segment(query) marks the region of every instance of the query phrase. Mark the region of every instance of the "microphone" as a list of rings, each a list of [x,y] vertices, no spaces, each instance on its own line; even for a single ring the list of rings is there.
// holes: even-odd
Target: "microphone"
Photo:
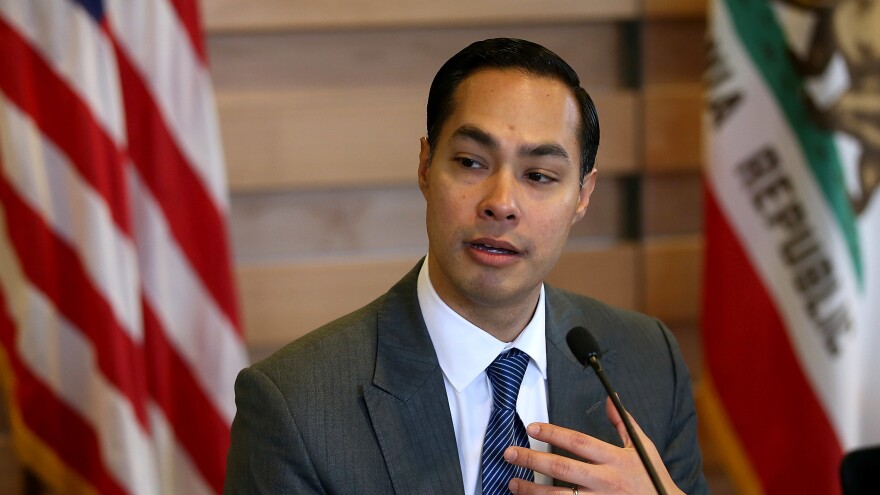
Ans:
[[[599,360],[600,350],[598,343],[593,336],[586,328],[579,326],[571,329],[567,335],[566,340],[573,354],[583,365],[592,367],[603,385],[624,423],[627,432],[632,441],[643,464],[658,494],[667,495],[665,489],[662,485],[655,469],[649,458],[639,437],[637,436],[631,421],[605,373]]]

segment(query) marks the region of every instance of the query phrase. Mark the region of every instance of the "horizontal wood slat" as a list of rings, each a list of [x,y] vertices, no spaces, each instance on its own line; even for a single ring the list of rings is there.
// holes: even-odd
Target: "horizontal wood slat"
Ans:
[[[687,173],[645,175],[642,185],[642,233],[646,236],[695,234],[701,232],[703,227],[703,185],[701,175],[697,171]]]
[[[702,89],[698,84],[652,86],[646,89],[644,94],[645,168],[647,172],[698,172],[703,161],[702,122],[701,118],[702,104]]]
[[[619,243],[610,247],[578,250],[571,250],[564,252],[556,266],[546,279],[549,284],[578,293],[590,296],[617,307],[634,310],[638,308],[637,280],[638,252],[635,244]]]
[[[218,99],[222,134],[230,186],[233,191],[248,191],[311,187],[364,186],[415,183],[420,137],[425,134],[424,113],[426,89],[416,91],[382,87],[344,91],[320,90],[297,92],[219,94]],[[628,91],[594,94],[603,129],[603,140],[597,161],[604,174],[613,174],[636,168],[635,119],[635,97]]]
[[[297,264],[241,265],[237,270],[240,295],[243,305],[244,323],[248,344],[264,353],[298,337],[367,303],[384,293],[415,264],[419,256],[385,257],[387,258],[323,260]],[[557,286],[592,295],[617,306],[633,308],[635,304],[635,272],[637,249],[631,245],[622,244],[611,247],[564,253],[548,281]]]
[[[645,303],[644,312],[670,322],[695,322],[699,316],[701,298],[702,250],[703,243],[700,235],[647,239],[643,245],[644,282]]]
[[[236,194],[232,196],[230,224],[236,260],[240,263],[258,263],[312,259],[323,256],[345,256],[422,253],[428,249],[425,229],[425,202],[416,184],[401,186]],[[614,239],[621,235],[626,214],[624,192],[619,181],[609,177],[601,177],[595,190],[586,217],[572,228],[571,236],[574,240],[591,238]]]
[[[418,256],[391,259],[319,261],[309,263],[251,266],[240,265],[237,270],[239,292],[243,304],[244,326],[248,345],[265,346],[270,345],[279,346],[366,304],[386,291],[409,270],[417,260]]]
[[[703,41],[706,35],[706,22],[702,19],[685,20],[677,19],[646,22],[643,31],[643,68],[644,84],[648,87],[658,84],[700,84],[706,67],[706,43]]]
[[[291,32],[216,34],[207,37],[207,46],[211,62],[213,84],[219,92],[373,87],[384,86],[421,91],[425,98],[433,76],[447,59],[473,41],[498,37],[513,37],[531,40],[548,47],[565,59],[578,73],[587,90],[620,86],[625,47],[620,34],[620,27],[612,23],[589,23],[551,26],[463,27],[444,29],[429,28],[369,31]]]
[[[708,0],[644,0],[644,16],[650,19],[679,18],[703,18],[706,14]]]
[[[230,222],[236,260],[240,263],[292,262],[324,256],[352,256],[374,254],[424,253],[428,247],[425,229],[425,202],[417,186],[413,184],[408,186],[243,194],[233,195]]]
[[[246,3],[235,0],[201,0],[205,27],[210,31],[230,31],[317,29],[353,29],[401,26],[450,26],[480,24],[588,21],[633,18],[638,14],[637,0],[510,0],[502,2],[473,2],[465,0],[448,0],[441,2],[426,0],[324,0],[319,2],[307,0],[252,0]]]

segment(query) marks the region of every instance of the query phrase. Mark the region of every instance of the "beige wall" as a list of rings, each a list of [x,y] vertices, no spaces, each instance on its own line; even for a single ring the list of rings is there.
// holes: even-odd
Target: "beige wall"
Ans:
[[[416,186],[418,139],[424,132],[424,103],[433,73],[451,55],[470,41],[497,36],[523,37],[546,45],[574,65],[597,104],[603,133],[598,159],[599,183],[585,221],[578,225],[551,282],[622,306],[661,316],[678,336],[694,375],[699,378],[700,360],[697,330],[702,217],[701,204],[700,79],[703,67],[705,0],[566,0],[502,1],[324,0],[202,0],[231,192],[231,229],[244,325],[252,357],[259,358],[316,326],[368,302],[389,287],[426,251],[424,204]],[[9,493],[17,483],[8,446],[8,424],[0,416],[0,493]],[[707,444],[709,470],[717,493],[730,493]]]

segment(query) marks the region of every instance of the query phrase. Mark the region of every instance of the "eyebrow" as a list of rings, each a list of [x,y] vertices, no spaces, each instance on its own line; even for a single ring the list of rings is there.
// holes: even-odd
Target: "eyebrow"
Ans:
[[[497,139],[487,132],[473,125],[463,125],[455,130],[452,134],[451,138],[455,140],[460,139],[464,139],[471,140],[492,150],[498,150],[500,145]],[[517,154],[521,157],[537,157],[552,156],[562,158],[570,163],[570,158],[564,147],[556,143],[544,143],[533,145],[524,145],[519,148]]]
[[[496,150],[500,148],[498,141],[491,135],[485,131],[477,127],[470,125],[463,125],[455,130],[452,135],[451,138],[455,140],[464,139],[475,141],[475,142],[493,150]]]

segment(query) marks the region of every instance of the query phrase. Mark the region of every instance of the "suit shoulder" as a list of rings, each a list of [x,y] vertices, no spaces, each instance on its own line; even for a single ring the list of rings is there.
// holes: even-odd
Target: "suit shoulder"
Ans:
[[[652,356],[667,363],[677,358],[678,346],[673,335],[661,321],[654,317],[630,310],[615,307],[590,297],[555,288],[548,288],[548,311],[556,315],[566,315],[564,332],[575,326],[582,326],[590,330],[603,349],[625,349],[629,352],[638,353],[642,356]]]

